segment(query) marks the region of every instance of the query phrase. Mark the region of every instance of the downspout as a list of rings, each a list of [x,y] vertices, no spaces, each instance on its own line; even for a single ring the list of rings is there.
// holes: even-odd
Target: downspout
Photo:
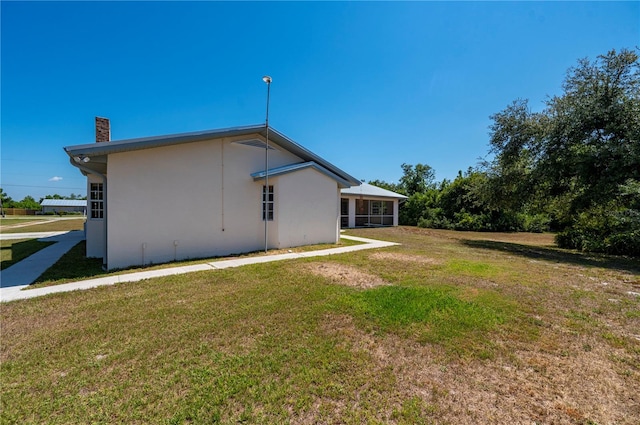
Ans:
[[[70,156],[70,163],[74,166],[78,168],[82,171],[88,174],[93,174],[101,178],[103,182],[103,204],[104,216],[103,220],[104,232],[104,246],[103,267],[102,265],[103,270],[108,271],[108,241],[108,221],[107,217],[108,215],[107,200],[108,196],[107,185],[107,179],[106,175],[100,173],[94,170],[92,170],[80,164],[75,161]]]
[[[221,229],[223,233],[225,230],[225,219],[224,215],[225,211],[224,202],[224,146],[225,140],[223,139],[221,143]]]

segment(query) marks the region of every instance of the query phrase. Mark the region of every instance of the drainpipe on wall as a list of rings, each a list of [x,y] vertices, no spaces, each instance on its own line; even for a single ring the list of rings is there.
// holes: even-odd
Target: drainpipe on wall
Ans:
[[[78,163],[71,158],[70,157],[70,162],[72,165],[89,174],[93,174],[101,178],[103,183],[103,210],[104,218],[103,216],[104,236],[104,247],[103,266],[102,266],[105,271],[108,271],[108,250],[107,252],[108,245],[107,241],[108,233],[108,222],[107,217],[108,213],[107,202],[108,195],[107,186],[107,179],[106,175],[104,175],[88,168]]]

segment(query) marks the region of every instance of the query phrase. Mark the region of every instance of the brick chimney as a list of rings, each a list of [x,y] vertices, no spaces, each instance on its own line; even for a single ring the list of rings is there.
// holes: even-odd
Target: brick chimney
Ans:
[[[96,141],[97,142],[109,142],[111,134],[110,133],[110,123],[108,118],[95,117]]]

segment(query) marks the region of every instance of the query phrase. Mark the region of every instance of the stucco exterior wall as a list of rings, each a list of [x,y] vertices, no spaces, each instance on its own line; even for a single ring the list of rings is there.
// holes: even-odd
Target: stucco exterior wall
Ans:
[[[306,169],[297,172],[280,176],[274,179],[274,191],[277,191],[275,205],[275,218],[278,224],[277,231],[277,246],[281,248],[322,243],[337,243],[339,239],[339,212],[340,201],[339,190],[335,181],[314,169]]]
[[[234,139],[227,138],[144,150],[110,154],[108,161],[108,265],[110,269],[138,265],[259,250],[264,248],[264,225],[261,214],[261,195],[263,182],[255,182],[249,174],[264,169],[264,149],[234,143]],[[269,151],[269,168],[300,162],[299,158],[287,151],[276,149]],[[274,240],[270,237],[270,247],[276,246]],[[275,226],[269,223],[270,229]]]
[[[91,200],[89,199],[88,204],[86,226],[86,256],[90,258],[103,258],[105,254],[105,219],[92,219],[90,210],[91,204]],[[90,188],[92,183],[103,183],[103,179],[90,173],[87,178],[87,193],[89,198],[91,191]]]

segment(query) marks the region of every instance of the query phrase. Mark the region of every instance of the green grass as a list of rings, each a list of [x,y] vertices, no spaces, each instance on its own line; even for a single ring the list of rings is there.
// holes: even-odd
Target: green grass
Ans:
[[[102,268],[102,259],[92,258],[85,257],[86,249],[86,241],[81,241],[64,255],[51,267],[44,272],[30,287],[37,287],[46,286],[55,283],[63,283],[99,277],[107,274]]]
[[[44,272],[28,289],[67,283],[76,281],[139,271],[155,270],[166,268],[184,266],[219,260],[221,258],[207,258],[173,262],[142,267],[133,267],[125,269],[112,270],[108,272],[103,270],[102,259],[86,258],[86,241],[80,242],[62,257],[51,267]],[[304,246],[292,248],[291,252],[302,252],[362,244],[360,242],[342,238],[340,244],[321,244]],[[264,255],[263,251],[237,255],[232,257],[237,258]],[[269,251],[269,255],[288,252],[288,249]]]
[[[457,289],[450,287],[418,287],[384,286],[373,289],[351,293],[344,300],[348,312],[360,319],[360,323],[366,326],[371,326],[385,332],[394,332],[416,337],[419,342],[441,344],[454,351],[465,354],[476,353],[484,357],[490,356],[488,334],[500,326],[510,314],[505,302],[487,294],[483,294],[472,301],[461,299]]]
[[[464,260],[452,260],[447,263],[446,268],[447,272],[452,273],[466,274],[471,276],[488,277],[494,276],[498,272],[498,268],[490,264],[481,262]]]
[[[4,240],[0,241],[1,253],[1,257],[0,270],[3,270],[31,255],[52,244],[53,242],[40,241],[33,239],[22,239],[18,240]]]
[[[156,423],[160,424],[241,423],[411,424],[418,423],[601,423],[636,424],[636,406],[618,400],[634,400],[640,390],[640,342],[633,338],[640,324],[640,299],[626,295],[639,275],[633,268],[577,266],[577,257],[568,260],[527,257],[524,246],[536,251],[548,244],[547,236],[473,234],[400,228],[349,231],[356,235],[402,242],[400,247],[186,274],[0,304],[0,321],[2,325],[0,423],[78,424],[83,423]],[[384,278],[389,285],[364,290],[340,284],[338,280],[309,272],[307,266],[330,263],[345,266],[344,280],[351,269]],[[471,246],[463,241],[472,238],[490,238],[519,245],[518,255],[489,246]]]
[[[0,217],[0,226],[6,226],[26,223],[29,222],[42,221],[46,219],[42,218],[38,218],[30,216],[26,216],[22,218],[4,218]]]
[[[39,322],[29,336],[37,345],[23,348],[21,357],[3,363],[3,383],[13,389],[2,397],[2,419],[53,423],[94,422],[198,423],[247,419],[260,422],[283,422],[290,410],[301,412],[312,407],[315,397],[330,397],[344,390],[347,394],[367,381],[364,375],[352,381],[353,357],[347,348],[338,348],[336,339],[326,338],[318,326],[326,309],[326,297],[332,297],[338,288],[305,285],[301,279],[283,266],[273,268],[262,265],[218,274],[212,282],[209,272],[158,281],[150,287],[130,285],[120,294],[102,290],[79,294],[85,300],[63,298],[73,321],[60,326]],[[37,363],[40,378],[28,370]],[[24,388],[32,388],[33,392],[23,393]],[[281,282],[297,281],[296,286]],[[204,306],[216,304],[214,310]]]

